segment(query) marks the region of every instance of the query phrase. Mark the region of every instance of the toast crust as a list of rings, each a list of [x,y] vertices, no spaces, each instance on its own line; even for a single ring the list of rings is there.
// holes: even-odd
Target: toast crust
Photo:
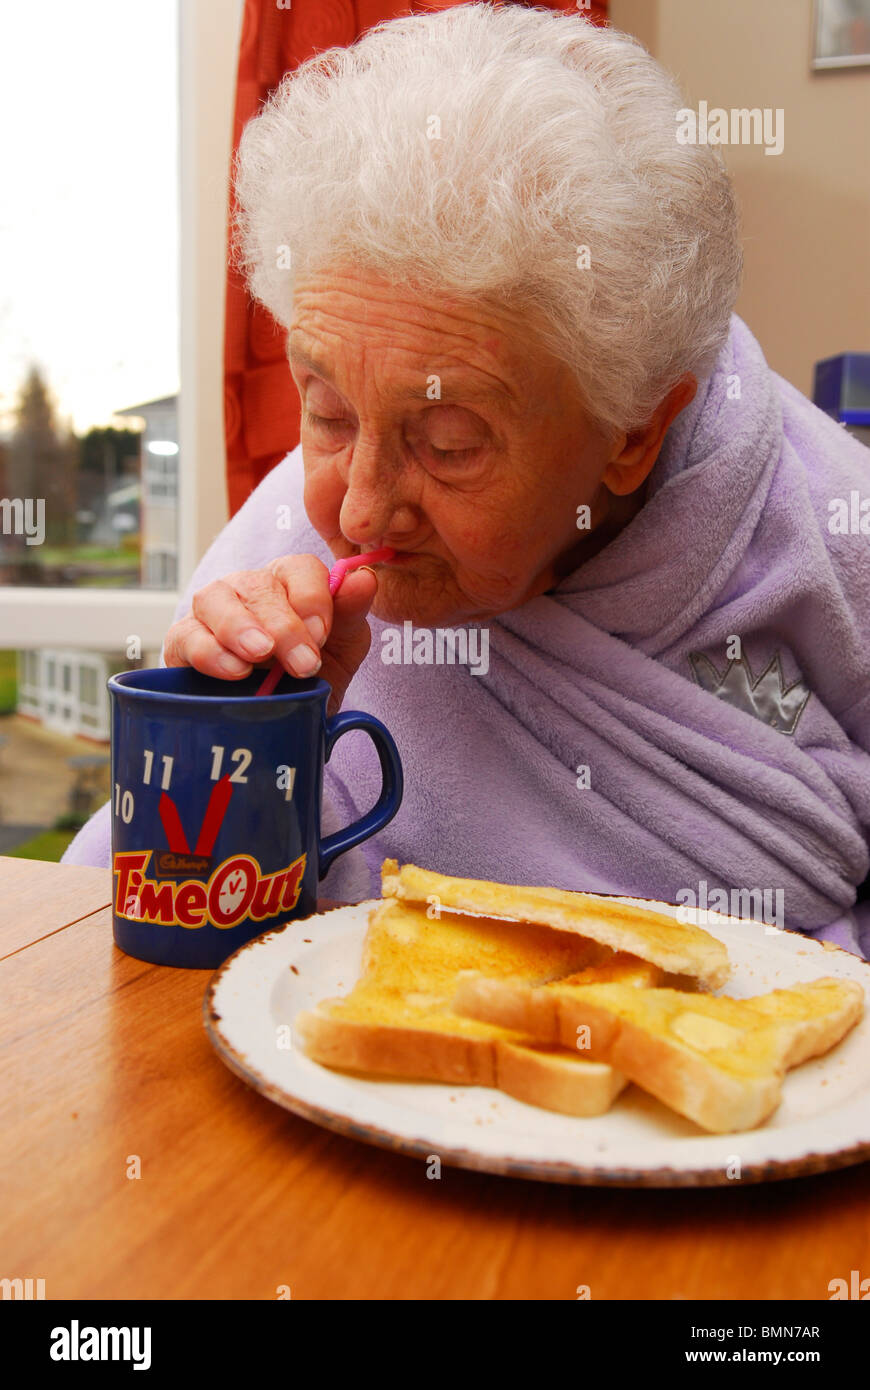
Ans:
[[[860,984],[829,978],[743,1000],[682,993],[668,989],[637,990],[618,984],[575,986],[562,982],[536,988],[467,974],[458,981],[453,1007],[465,1016],[521,1028],[541,1040],[568,1048],[581,1042],[590,1058],[606,1061],[645,1090],[708,1131],[722,1133],[754,1128],[765,1120],[779,1104],[786,1070],[832,1049],[864,1014],[864,995]]]
[[[364,1075],[496,1088],[525,1103],[572,1116],[589,1117],[605,1113],[628,1081],[608,1064],[595,1062],[562,1049],[542,1047],[510,1031],[478,1024],[480,1032],[434,1031],[429,1021],[421,1020],[420,1026],[379,1024],[330,1012],[330,1001],[298,1015],[293,1028],[305,1054],[324,1066]]]
[[[486,881],[452,877],[388,859],[382,865],[382,890],[384,897],[419,903],[437,902],[438,907],[494,917],[499,916],[577,934],[619,952],[630,954],[656,965],[668,974],[693,977],[702,989],[715,990],[726,982],[731,972],[726,948],[719,940],[696,925],[685,924],[654,910],[638,909],[606,897],[546,887],[517,887]]]

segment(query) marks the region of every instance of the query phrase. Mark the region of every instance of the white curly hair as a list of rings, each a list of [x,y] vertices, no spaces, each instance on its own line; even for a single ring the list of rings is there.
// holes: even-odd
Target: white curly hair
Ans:
[[[288,73],[242,135],[236,161],[232,259],[254,295],[285,327],[291,320],[295,280],[338,264],[371,271],[391,282],[525,311],[544,345],[573,370],[584,406],[602,429],[628,431],[643,426],[675,381],[690,371],[700,380],[711,372],[727,334],[742,267],[737,206],[719,150],[677,143],[677,111],[686,105],[675,82],[632,37],[568,13],[476,3],[380,23],[348,48],[330,48]]]

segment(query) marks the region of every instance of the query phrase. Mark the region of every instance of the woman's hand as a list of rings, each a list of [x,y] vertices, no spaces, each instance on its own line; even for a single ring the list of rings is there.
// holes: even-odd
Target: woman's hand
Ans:
[[[234,681],[251,673],[253,660],[260,664],[277,657],[292,676],[305,677],[317,674],[333,687],[327,709],[331,715],[339,709],[347,687],[369,649],[371,636],[366,616],[377,591],[375,571],[364,567],[347,574],[335,599],[329,595],[327,567],[314,555],[279,557],[263,569],[235,572],[204,586],[193,595],[191,613],[170,626],[165,638],[164,655],[166,666],[191,666],[206,674]]]

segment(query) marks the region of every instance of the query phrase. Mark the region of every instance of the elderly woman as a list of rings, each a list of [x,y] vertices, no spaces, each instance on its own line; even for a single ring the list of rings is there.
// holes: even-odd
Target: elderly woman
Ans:
[[[254,491],[201,561],[165,640],[163,661],[235,680],[273,655],[295,676],[320,671],[340,703],[374,712],[393,731],[406,771],[402,810],[378,837],[336,862],[323,891],[346,900],[378,894],[377,870],[386,855],[452,874],[636,895],[731,910],[815,933],[860,952],[862,921],[855,897],[870,865],[870,557],[865,536],[830,531],[830,506],[868,483],[866,451],[770,369],[749,329],[732,313],[742,267],[734,196],[716,151],[677,140],[682,95],[637,42],[573,16],[473,5],[382,24],[348,50],[329,50],[288,76],[242,137],[237,178],[239,259],[254,294],[286,327],[290,368],[303,404],[301,444]],[[361,815],[375,799],[380,777],[371,749],[345,738],[325,770],[325,822],[328,829]],[[74,840],[66,862],[110,863],[108,806]],[[331,562],[386,545],[397,551],[393,562],[351,574],[333,601],[326,582]],[[293,531],[276,523],[289,502]]]

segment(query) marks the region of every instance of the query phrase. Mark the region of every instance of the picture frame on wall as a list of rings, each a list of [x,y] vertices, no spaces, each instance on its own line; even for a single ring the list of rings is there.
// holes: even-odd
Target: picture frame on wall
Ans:
[[[813,46],[811,68],[819,70],[870,65],[870,0],[814,0]]]

